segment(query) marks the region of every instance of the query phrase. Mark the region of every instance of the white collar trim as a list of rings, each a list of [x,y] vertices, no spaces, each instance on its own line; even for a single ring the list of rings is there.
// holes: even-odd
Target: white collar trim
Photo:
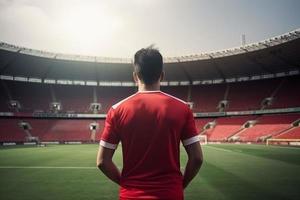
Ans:
[[[150,91],[151,90],[147,91],[138,91],[138,93],[148,93],[161,92],[160,90],[156,90]]]

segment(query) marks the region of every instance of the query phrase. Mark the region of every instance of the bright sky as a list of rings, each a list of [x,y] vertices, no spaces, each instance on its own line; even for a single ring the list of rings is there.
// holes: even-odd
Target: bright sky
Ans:
[[[64,53],[129,58],[139,49],[154,44],[160,49],[164,56],[177,56],[195,54],[239,46],[241,42],[241,35],[245,33],[247,43],[255,42],[293,30],[300,27],[300,0],[295,0],[0,0],[0,41],[30,48]]]

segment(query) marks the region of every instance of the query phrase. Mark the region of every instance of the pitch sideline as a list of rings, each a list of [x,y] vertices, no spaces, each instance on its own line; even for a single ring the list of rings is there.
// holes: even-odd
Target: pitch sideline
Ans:
[[[97,169],[97,167],[92,167],[76,166],[0,166],[0,169]]]

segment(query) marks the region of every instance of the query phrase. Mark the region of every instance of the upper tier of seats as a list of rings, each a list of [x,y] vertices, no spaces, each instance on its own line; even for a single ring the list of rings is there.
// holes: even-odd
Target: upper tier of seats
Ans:
[[[268,108],[279,108],[300,107],[300,96],[297,91],[300,91],[300,76],[293,76],[281,78],[223,84],[198,85],[190,86],[162,86],[161,90],[185,101],[189,101],[194,103],[193,112],[214,112],[218,111],[218,105],[221,100],[227,100],[229,103],[226,110],[231,111],[254,110],[258,110],[262,108],[261,103],[264,98],[269,97],[273,97],[273,104]],[[2,80],[0,86],[0,112],[6,111],[10,111],[8,104],[9,100],[17,100],[21,105],[20,111],[24,112],[43,111],[50,111],[50,102],[60,102],[62,105],[62,112],[71,112],[84,113],[89,112],[90,103],[97,102],[102,105],[101,113],[106,113],[111,106],[119,101],[136,92],[138,88],[132,87],[104,87],[69,85],[57,85],[11,81],[6,81]]]
[[[264,98],[272,96],[272,94],[276,89],[280,83],[282,79],[269,79],[271,80],[249,81],[245,82],[233,83],[229,84],[228,95],[227,101],[228,100],[229,101],[229,105],[227,110],[231,111],[242,110],[259,110],[261,107],[261,102],[262,102]]]

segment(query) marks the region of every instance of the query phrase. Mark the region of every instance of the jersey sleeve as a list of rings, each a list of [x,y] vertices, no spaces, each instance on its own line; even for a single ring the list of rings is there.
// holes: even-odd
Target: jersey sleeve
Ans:
[[[120,140],[116,130],[116,125],[117,127],[116,121],[116,117],[115,110],[112,108],[111,108],[108,113],[106,118],[104,128],[102,134],[101,133],[100,145],[106,148],[112,149],[116,149],[118,144]]]
[[[182,130],[181,135],[181,140],[184,146],[186,146],[194,143],[200,141],[200,138],[198,133],[197,130],[195,123],[194,117],[192,112],[189,108],[188,110],[187,117],[186,116],[186,121]]]

